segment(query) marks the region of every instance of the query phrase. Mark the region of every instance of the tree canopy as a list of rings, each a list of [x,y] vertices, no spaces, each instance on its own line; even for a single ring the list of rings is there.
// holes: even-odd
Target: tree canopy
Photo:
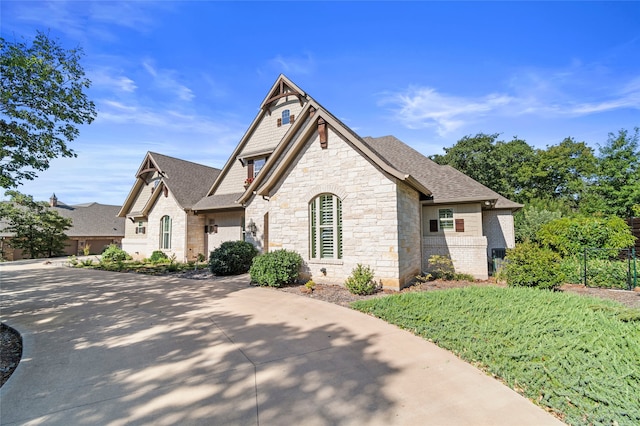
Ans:
[[[75,157],[75,153],[67,144],[73,141],[79,134],[78,126],[91,123],[96,116],[95,106],[84,93],[91,83],[79,62],[83,51],[79,48],[67,50],[43,33],[38,32],[33,42],[11,42],[0,37],[0,83],[1,87],[0,102],[0,188],[15,188],[24,179],[33,180],[37,172],[47,169],[51,159],[58,157]]]
[[[9,190],[5,194],[11,196],[10,201],[0,203],[0,216],[8,222],[3,231],[14,234],[9,243],[13,249],[21,249],[29,258],[52,257],[64,253],[65,242],[68,238],[65,233],[72,225],[71,219],[62,217],[54,210],[48,207],[47,202],[35,202],[31,196],[22,194],[16,191]]]
[[[450,165],[504,196],[518,202],[527,204],[536,203],[554,208],[543,207],[545,211],[580,212],[588,214],[595,213],[625,217],[631,216],[640,210],[640,172],[639,129],[635,128],[633,134],[623,129],[616,134],[610,133],[607,142],[599,147],[598,154],[584,142],[568,137],[556,145],[548,146],[544,149],[534,149],[523,140],[516,138],[507,142],[498,139],[500,134],[488,134],[480,133],[474,136],[465,136],[450,148],[445,148],[445,154],[430,157],[438,163]]]

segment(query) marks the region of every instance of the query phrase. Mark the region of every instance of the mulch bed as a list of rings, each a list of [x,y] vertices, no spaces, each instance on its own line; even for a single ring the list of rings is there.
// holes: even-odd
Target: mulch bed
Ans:
[[[399,293],[397,291],[383,290],[373,295],[361,296],[351,294],[346,288],[338,285],[316,284],[314,290],[310,291],[303,285],[295,285],[287,286],[273,290],[291,293],[348,307],[351,302],[363,300]],[[22,352],[22,342],[18,332],[0,323],[0,386],[5,383],[17,366]],[[614,300],[630,307],[640,309],[640,287],[634,291],[617,290],[598,288],[590,288],[582,285],[566,284],[559,289],[559,291],[568,292]],[[503,287],[506,285],[492,281],[443,281],[438,280],[424,283],[419,283],[401,290],[400,293],[413,292],[431,291],[472,286],[499,286]],[[185,271],[173,275],[183,278],[203,280],[216,279],[206,268],[195,271]]]
[[[19,333],[4,324],[0,324],[0,387],[7,381],[17,366],[21,358],[22,352],[22,340]]]

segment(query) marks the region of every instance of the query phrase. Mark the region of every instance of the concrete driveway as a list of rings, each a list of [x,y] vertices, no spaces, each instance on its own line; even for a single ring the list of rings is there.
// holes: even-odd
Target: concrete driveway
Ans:
[[[74,269],[39,263],[0,266],[1,319],[22,333],[24,345],[23,359],[10,380],[0,390],[0,420],[2,424],[119,425],[129,424],[284,425],[429,425],[548,425],[561,423],[521,396],[446,351],[379,320],[342,307],[265,288],[249,287],[247,277],[202,281]]]

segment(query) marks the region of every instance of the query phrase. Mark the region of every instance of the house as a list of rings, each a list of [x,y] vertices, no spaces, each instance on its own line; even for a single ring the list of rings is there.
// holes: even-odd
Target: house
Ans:
[[[128,217],[123,248],[147,256],[154,248],[174,253],[178,259],[190,259],[198,252],[207,253],[226,240],[246,239],[263,252],[282,248],[297,251],[304,260],[304,274],[318,282],[342,283],[358,263],[370,266],[385,287],[400,289],[426,268],[429,257],[435,254],[450,255],[457,271],[470,274],[479,279],[487,279],[491,256],[515,245],[513,212],[522,207],[450,167],[437,164],[392,136],[378,138],[360,137],[288,78],[281,75],[261,102],[259,112],[221,170],[186,164],[190,174],[189,202],[179,202],[182,172],[165,170],[162,161],[178,166],[187,162],[148,152],[137,174],[137,180],[120,213],[120,217]],[[157,195],[156,186],[165,194]]]
[[[121,210],[120,206],[107,205],[94,202],[84,204],[68,205],[59,201],[54,193],[49,201],[49,208],[55,211],[62,216],[72,220],[72,227],[64,232],[68,237],[64,251],[64,255],[83,255],[86,247],[89,254],[100,254],[107,247],[112,244],[120,245],[125,232],[124,219],[117,217],[117,213]],[[17,260],[23,258],[22,250],[11,248],[12,233],[0,231],[0,251],[4,260]],[[6,224],[0,224],[0,229],[4,229]]]

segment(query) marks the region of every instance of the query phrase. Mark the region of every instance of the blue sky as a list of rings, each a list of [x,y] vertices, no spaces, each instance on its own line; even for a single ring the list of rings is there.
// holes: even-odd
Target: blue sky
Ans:
[[[134,175],[148,150],[221,168],[257,113],[261,100],[281,72],[362,136],[394,135],[426,155],[438,154],[464,136],[479,133],[501,133],[505,141],[517,136],[539,148],[558,143],[570,136],[595,148],[606,141],[608,133],[640,126],[640,2],[226,2],[2,1],[0,6],[0,31],[5,40],[32,39],[40,29],[67,48],[82,47],[85,54],[82,63],[93,84],[87,95],[97,104],[98,116],[71,145],[79,157],[55,160],[35,181],[25,181],[18,190],[45,201],[54,191],[60,200],[69,204],[97,201],[108,204],[122,205],[134,181]]]

